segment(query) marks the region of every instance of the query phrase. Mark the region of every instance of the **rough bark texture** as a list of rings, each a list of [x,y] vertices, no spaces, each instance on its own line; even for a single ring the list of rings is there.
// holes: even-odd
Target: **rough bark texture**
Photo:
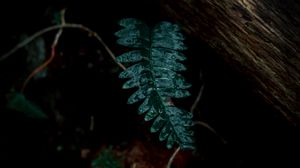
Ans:
[[[283,114],[291,123],[298,125],[300,120],[296,118],[300,111],[300,103],[299,99],[300,89],[300,26],[300,5],[298,1],[294,0],[211,0],[164,0],[160,3],[165,15],[178,22],[183,28],[185,32],[207,43],[219,53],[225,61],[235,68],[252,82],[255,90],[266,102],[270,104]]]

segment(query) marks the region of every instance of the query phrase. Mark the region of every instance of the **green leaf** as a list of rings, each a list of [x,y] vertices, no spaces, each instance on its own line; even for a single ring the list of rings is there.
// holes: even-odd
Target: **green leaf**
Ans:
[[[167,138],[170,134],[172,131],[172,127],[169,121],[161,130],[161,131],[159,135],[159,140],[162,141],[166,139],[167,139]]]
[[[142,100],[146,98],[147,95],[151,92],[152,88],[142,87],[140,87],[137,91],[130,96],[128,100],[128,104],[132,104]]]
[[[180,27],[178,25],[167,22],[159,22],[153,29],[153,37],[154,39],[159,38],[167,38],[165,37],[171,38],[177,40],[184,40],[184,36],[178,31],[180,31]]]
[[[182,98],[190,96],[190,95],[189,91],[181,89],[176,89],[162,88],[158,88],[158,91],[161,96],[166,97],[178,98]]]
[[[123,19],[119,21],[119,25],[120,25],[127,28],[132,28],[143,25],[147,27],[144,22],[141,21],[137,19],[133,18],[126,18],[124,19]]]
[[[157,116],[159,115],[159,111],[153,107],[151,107],[151,108],[145,116],[144,120],[147,121],[149,121],[153,119]]]
[[[149,76],[149,73],[144,73],[139,76],[138,77],[136,76],[129,80],[124,83],[123,88],[123,89],[127,89],[140,86],[148,84],[151,84],[149,85],[153,84],[153,82]]]
[[[108,146],[110,147],[101,150],[96,158],[93,159],[91,163],[91,168],[123,168],[122,163],[124,159],[123,157],[116,156],[113,151],[112,146]]]
[[[115,33],[116,36],[120,38],[118,40],[117,42],[118,44],[130,47],[139,48],[143,48],[143,46],[149,45],[149,39],[150,33],[149,29],[147,25],[141,21],[135,19],[129,18],[127,19],[123,19],[118,23],[121,25],[125,27],[125,28]]]
[[[23,94],[15,92],[8,94],[8,99],[7,108],[13,110],[24,113],[26,116],[30,118],[43,119],[47,118],[47,115],[37,106],[27,99],[25,97]]]
[[[147,68],[143,62],[141,63],[139,63],[132,66],[128,68],[122,72],[120,73],[119,78],[130,78],[134,77],[138,74],[139,74],[143,71],[147,70]]]
[[[155,57],[162,57],[167,58],[173,60],[177,60],[182,61],[186,60],[186,57],[181,53],[175,50],[172,50],[164,48],[152,48],[151,53],[152,56]]]
[[[159,58],[161,59],[152,59],[152,66],[160,67],[164,67],[171,70],[176,71],[185,71],[186,69],[184,65],[180,63],[172,61],[167,62],[164,58]]]
[[[134,27],[136,28],[131,28],[123,29],[115,33],[116,36],[119,37],[127,37],[136,38],[140,38],[144,40],[149,41],[149,31],[147,30],[145,30],[140,27]]]
[[[154,121],[150,129],[150,132],[154,133],[155,132],[156,132],[164,126],[166,122],[167,122],[166,117],[162,116],[164,115],[159,115]]]
[[[156,81],[156,86],[159,88],[175,88],[175,86],[172,79],[166,78],[156,78],[155,83]]]
[[[194,146],[193,131],[192,133],[189,129],[192,125],[193,127],[193,123],[191,119],[192,117],[192,113],[187,112],[178,108],[173,106],[169,106],[167,109],[167,113],[174,130],[174,134],[176,135],[177,139],[180,143],[181,148],[185,149],[190,146]]]
[[[183,78],[177,78],[179,79],[175,78],[171,79],[167,78],[156,78],[155,80],[157,88],[172,89],[176,89],[181,90],[189,88],[191,85],[185,82]]]
[[[177,86],[174,88],[181,89],[186,89],[191,87],[191,84],[187,83],[183,77],[179,75],[174,75],[172,78],[175,86]]]
[[[166,22],[161,22],[154,27],[153,31],[152,40],[153,40],[152,47],[161,47],[176,50],[185,50],[186,48],[186,47],[182,41],[184,39],[183,35],[179,32],[179,26]]]
[[[179,50],[186,50],[187,48],[182,41],[169,38],[164,38],[166,39],[159,39],[153,40],[152,47],[155,48],[160,48],[160,47],[168,49]]]
[[[149,42],[143,39],[134,37],[125,37],[127,38],[122,38],[117,41],[118,44],[123,45],[128,47],[139,48],[143,48],[143,46],[148,45],[149,45]]]
[[[144,101],[140,106],[138,110],[138,114],[142,114],[149,110],[152,106],[151,106],[149,102],[150,100],[149,101],[150,97],[147,97]]]
[[[172,132],[168,137],[167,140],[167,148],[170,149],[171,149],[175,142],[176,142],[176,138]]]
[[[30,43],[24,47],[27,52],[26,53],[27,56],[26,59],[27,70],[30,72],[40,65],[44,62],[45,62],[47,56],[46,45],[45,39],[41,37],[38,37]],[[47,68],[46,68],[34,75],[33,79],[39,79],[44,78],[46,77],[48,72]],[[24,35],[24,40],[28,38],[28,36],[26,35]],[[23,42],[23,38],[22,36],[22,40]]]
[[[134,50],[129,52],[128,52],[121,55],[116,58],[117,61],[122,63],[135,62],[141,61],[144,57],[142,56],[146,54],[144,50]]]

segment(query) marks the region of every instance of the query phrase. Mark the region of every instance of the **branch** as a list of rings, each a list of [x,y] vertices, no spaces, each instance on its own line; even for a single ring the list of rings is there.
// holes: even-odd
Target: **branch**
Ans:
[[[204,88],[204,82],[201,86],[197,96],[195,100],[190,109],[190,112],[193,113],[194,113],[195,110],[202,96]],[[203,75],[201,71],[200,72],[199,77],[201,82],[202,80],[203,82]]]
[[[171,168],[172,163],[174,160],[176,156],[180,150],[180,147],[178,147],[174,152],[169,160],[167,165],[166,168]]]
[[[126,69],[125,66],[120,63],[116,61],[116,57],[99,35],[95,32],[93,31],[89,28],[80,24],[69,23],[65,23],[65,24],[51,26],[41,30],[37,32],[31,36],[15,46],[15,47],[3,55],[0,59],[1,62],[13,54],[17,51],[25,46],[29,43],[31,42],[38,37],[44,34],[58,29],[67,28],[80,29],[89,33],[89,35],[95,37],[98,41],[105,49],[110,56],[115,62],[118,66],[124,70]]]
[[[21,92],[24,92],[25,88],[32,77],[36,75],[36,74],[40,72],[50,64],[54,58],[56,54],[55,55],[55,50],[59,40],[63,32],[63,28],[60,28],[58,32],[56,33],[55,37],[51,46],[51,54],[48,60],[41,65],[39,66],[31,72],[31,73],[26,79],[22,86]],[[61,11],[61,22],[63,26],[65,23],[65,9]]]
[[[219,137],[223,144],[226,144],[227,142],[221,135],[217,133],[218,132],[214,129],[208,124],[204,122],[201,121],[197,121],[194,123],[200,126],[202,126],[206,128],[216,135],[218,137]]]
[[[202,86],[201,86],[196,99],[195,100],[192,106],[191,107],[190,112],[193,113],[194,113],[195,110],[202,96],[204,88],[205,85],[203,83]]]

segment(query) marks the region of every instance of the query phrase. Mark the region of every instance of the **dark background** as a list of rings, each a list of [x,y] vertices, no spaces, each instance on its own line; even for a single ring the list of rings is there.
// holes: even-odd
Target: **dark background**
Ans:
[[[166,164],[172,152],[165,149],[165,144],[158,141],[157,135],[149,134],[149,124],[143,122],[143,118],[136,114],[137,105],[127,105],[126,102],[133,90],[121,90],[123,81],[118,79],[118,74],[121,70],[112,60],[101,45],[93,38],[88,37],[86,33],[80,30],[65,29],[57,48],[57,53],[61,53],[51,64],[46,78],[31,81],[26,89],[24,94],[42,108],[49,117],[47,120],[30,119],[19,113],[5,108],[6,100],[6,95],[12,87],[19,89],[23,81],[31,71],[26,71],[26,59],[24,55],[25,51],[21,49],[16,53],[0,63],[0,95],[1,99],[0,120],[0,160],[6,161],[0,167],[16,167],[16,163],[25,166],[54,167],[88,167],[95,154],[105,146],[112,145],[120,151],[127,151],[135,146],[137,141],[149,146],[140,151],[155,156],[161,154],[166,154],[158,161]],[[196,97],[201,85],[205,83],[203,96],[195,112],[195,120],[207,121],[227,143],[223,144],[219,137],[202,127],[195,126],[198,149],[193,155],[182,152],[182,164],[174,163],[174,167],[270,167],[274,166],[291,167],[296,164],[299,157],[299,146],[298,129],[288,124],[282,116],[274,111],[272,107],[266,104],[255,95],[250,82],[237,72],[233,71],[230,65],[224,63],[220,55],[215,54],[214,50],[202,42],[187,36],[186,43],[189,48],[185,53],[188,59],[185,63],[188,68],[187,72],[182,73],[193,86],[190,90],[193,95],[186,99],[176,101],[179,106],[189,109]],[[22,33],[31,34],[52,24],[53,13],[67,7],[66,21],[72,23],[80,23],[90,28],[99,34],[116,55],[123,53],[125,49],[115,43],[116,37],[112,34],[120,28],[117,23],[121,18],[132,17],[138,18],[152,25],[162,20],[172,21],[161,14],[159,1],[139,1],[135,0],[119,1],[114,0],[106,1],[31,1],[11,1],[1,5],[0,15],[1,23],[0,40],[1,44],[0,53],[4,53],[19,43]],[[46,41],[48,53],[56,31],[43,36]],[[82,159],[80,153],[83,149],[91,149],[90,156]],[[93,131],[89,131],[90,119],[92,115],[95,119],[95,127]],[[149,160],[148,167],[155,165],[157,161]],[[58,111],[63,119],[58,119],[54,110]],[[57,151],[57,146],[63,146],[63,151]],[[201,71],[203,78],[199,78]],[[10,166],[3,166],[6,162]],[[153,151],[148,153],[151,147]],[[125,166],[130,167],[128,162]]]

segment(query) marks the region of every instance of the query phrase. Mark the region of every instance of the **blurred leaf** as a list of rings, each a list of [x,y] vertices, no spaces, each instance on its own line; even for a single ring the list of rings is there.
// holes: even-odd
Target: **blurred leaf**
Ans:
[[[7,108],[13,110],[24,113],[27,117],[32,118],[39,119],[43,119],[47,118],[47,115],[37,106],[27,99],[25,97],[22,93],[13,92],[8,95],[8,97]]]
[[[97,158],[95,158],[92,162],[92,168],[121,168],[123,167],[121,163],[122,162],[122,158],[116,157],[113,152],[112,147],[113,146],[111,146],[107,148],[102,150],[99,154]]]
[[[37,38],[26,46],[25,49],[27,52],[27,58],[26,60],[27,64],[27,68],[29,72],[33,71],[36,68],[45,62],[46,58],[46,47],[45,40],[41,37],[39,37]],[[47,74],[47,68],[45,68],[45,69],[41,71],[34,76],[34,80],[35,79],[45,78]],[[21,38],[24,39],[25,39],[29,36],[25,35]]]

